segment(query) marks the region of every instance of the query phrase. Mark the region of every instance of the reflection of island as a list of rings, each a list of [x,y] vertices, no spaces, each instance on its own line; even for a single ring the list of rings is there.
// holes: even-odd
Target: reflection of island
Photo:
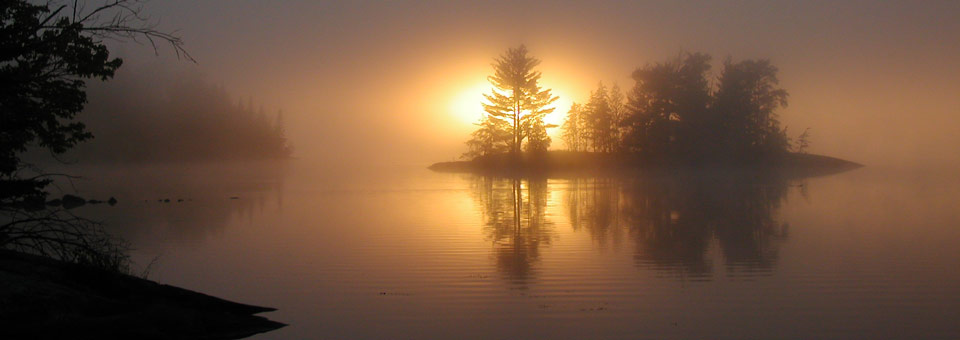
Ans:
[[[602,246],[609,238],[617,242],[625,230],[636,241],[635,260],[638,266],[653,269],[668,276],[708,278],[713,272],[712,248],[716,246],[730,275],[739,272],[757,273],[770,271],[776,263],[779,244],[787,237],[787,226],[778,222],[774,216],[787,191],[787,181],[780,178],[739,171],[725,171],[717,173],[687,173],[628,178],[572,179],[566,202],[574,228],[586,228]]]
[[[710,279],[716,272],[716,263],[721,263],[727,276],[764,275],[776,266],[780,244],[787,239],[788,225],[777,220],[776,213],[787,192],[789,181],[783,177],[766,175],[753,171],[731,170],[716,170],[709,172],[695,171],[627,177],[573,178],[554,189],[563,191],[564,210],[574,231],[588,231],[598,248],[619,247],[625,244],[635,243],[634,261],[638,267],[653,270],[660,275],[679,278]],[[494,244],[497,268],[512,282],[525,283],[531,278],[540,255],[540,245],[549,245],[554,231],[554,224],[546,219],[548,189],[546,179],[510,179],[479,176],[474,179],[474,196],[482,208],[485,233]]]
[[[568,180],[564,195],[566,212],[574,231],[585,230],[590,233],[592,238],[601,249],[606,249],[611,243],[617,247],[622,243],[624,230],[618,208],[620,200],[620,193],[616,186],[618,182],[611,178],[573,178]]]
[[[484,222],[484,234],[493,244],[497,267],[509,282],[524,284],[529,280],[533,272],[533,264],[538,260],[540,245],[550,245],[553,224],[546,219],[547,184],[545,179],[519,179],[480,177],[475,177],[473,187],[476,201],[481,205]]]
[[[776,263],[780,244],[787,237],[787,225],[778,222],[774,214],[787,193],[786,180],[732,171],[719,174],[691,174],[625,181],[621,188],[623,198],[619,210],[637,244],[635,259],[638,265],[672,275],[709,276],[712,272],[711,247],[715,244],[729,275],[742,271],[754,273],[771,271]]]

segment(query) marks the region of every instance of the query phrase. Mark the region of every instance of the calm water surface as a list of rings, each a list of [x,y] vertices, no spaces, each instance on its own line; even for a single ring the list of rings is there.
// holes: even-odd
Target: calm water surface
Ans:
[[[130,242],[137,272],[149,268],[149,278],[237,301],[279,308],[266,316],[291,326],[252,339],[372,339],[700,338],[723,339],[763,338],[796,339],[960,338],[960,181],[952,171],[865,168],[830,176],[788,181],[726,171],[620,178],[525,178],[519,180],[432,172],[418,167],[385,167],[369,169],[337,169],[295,161],[286,165],[264,164],[137,166],[86,168],[76,186],[84,196],[118,196],[120,205],[83,207],[77,212],[103,220],[111,231]]]

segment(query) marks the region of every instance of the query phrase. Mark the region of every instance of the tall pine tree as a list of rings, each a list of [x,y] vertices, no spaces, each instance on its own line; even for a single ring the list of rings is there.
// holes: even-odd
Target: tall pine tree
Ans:
[[[550,141],[545,129],[549,126],[542,121],[545,115],[553,112],[555,108],[548,106],[559,98],[552,95],[549,89],[542,89],[539,84],[541,72],[533,70],[541,61],[528,55],[528,49],[522,45],[517,48],[511,48],[494,61],[494,75],[487,77],[494,87],[490,94],[484,95],[488,102],[483,104],[486,114],[492,119],[507,123],[510,127],[510,132],[513,136],[511,147],[512,152],[519,153],[523,140],[529,138],[528,149],[537,151],[546,150]]]
[[[599,83],[597,89],[591,93],[591,97],[585,108],[588,125],[587,127],[593,151],[598,152],[611,152],[615,143],[615,137],[613,132],[614,122],[607,88],[601,83]]]

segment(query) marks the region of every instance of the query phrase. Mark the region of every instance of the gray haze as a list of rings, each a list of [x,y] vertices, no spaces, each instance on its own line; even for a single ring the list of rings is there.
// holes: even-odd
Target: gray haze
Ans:
[[[169,79],[172,75],[198,73],[238,98],[249,98],[273,112],[282,108],[287,115],[287,132],[299,158],[346,163],[426,163],[457,158],[472,127],[462,114],[451,113],[451,99],[483,82],[493,58],[509,47],[525,43],[543,63],[544,83],[569,101],[584,101],[598,81],[631,87],[630,72],[646,63],[661,61],[682,51],[700,51],[714,55],[716,70],[723,59],[770,58],[780,69],[781,85],[790,92],[790,105],[780,117],[792,137],[811,127],[812,151],[870,164],[957,164],[956,146],[960,145],[960,36],[960,2],[832,1],[621,2],[617,1],[518,2],[514,1],[454,2],[421,2],[213,1],[167,0],[148,2],[145,9],[163,30],[178,30],[198,64],[177,61],[173,52],[162,48],[158,58],[148,46],[111,42],[114,53],[126,60],[123,72],[138,72]],[[563,148],[562,142],[554,137],[553,148]]]

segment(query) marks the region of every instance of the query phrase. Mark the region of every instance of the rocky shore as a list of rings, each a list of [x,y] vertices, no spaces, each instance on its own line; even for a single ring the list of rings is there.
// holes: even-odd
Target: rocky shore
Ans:
[[[236,339],[281,328],[284,324],[255,315],[276,309],[233,302],[184,289],[158,283],[124,274],[7,250],[0,250],[0,339],[45,339],[49,338],[94,339]]]

